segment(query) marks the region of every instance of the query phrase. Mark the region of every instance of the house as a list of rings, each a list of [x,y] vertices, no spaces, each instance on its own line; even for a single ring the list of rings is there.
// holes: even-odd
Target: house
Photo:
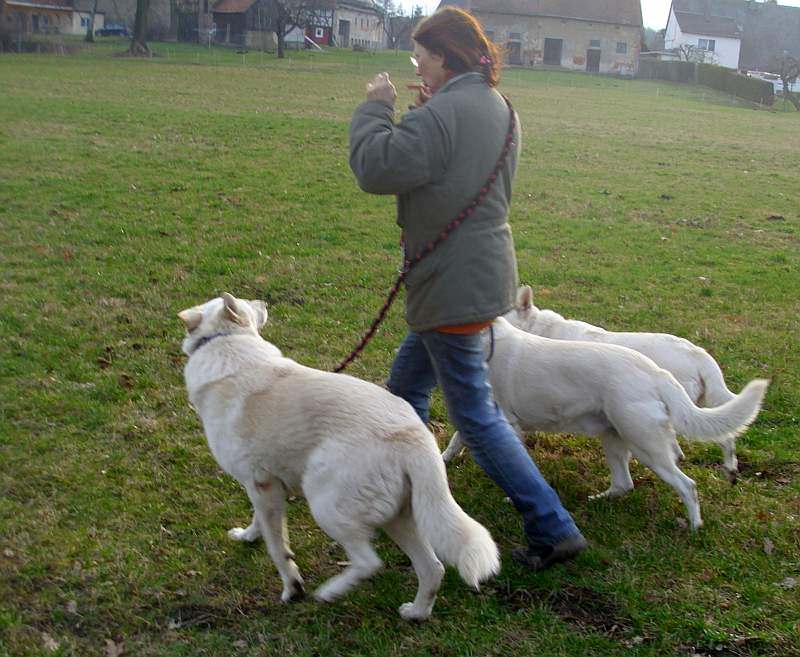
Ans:
[[[334,45],[345,48],[351,47],[372,50],[386,47],[386,36],[384,26],[384,14],[381,8],[370,0],[338,0],[336,4],[335,19],[336,28]]]
[[[444,0],[439,6],[450,5],[457,6],[469,11],[480,21],[490,38],[507,53],[507,63],[526,66],[552,66],[575,70],[631,76],[637,72],[643,27],[640,0]]]
[[[91,17],[91,11],[78,9],[73,4],[73,0],[6,0],[4,10],[0,18],[8,32],[19,33],[26,35],[34,33],[86,34]],[[100,29],[104,26],[105,18],[103,12],[96,12],[94,22],[94,30]]]
[[[703,2],[702,13],[683,10],[683,5],[673,2],[671,6],[665,31],[665,49],[683,53],[683,59],[690,61],[698,61],[715,64],[732,69],[738,68],[743,30],[743,26],[735,17],[715,15],[711,13],[711,2]]]
[[[215,37],[217,41],[260,50],[273,50],[277,45],[276,39],[271,26],[271,0],[219,0],[212,8],[213,23],[215,28]]]
[[[305,40],[315,43],[319,46],[326,45],[333,45],[334,41],[334,16],[336,8],[336,0],[316,0],[307,5],[303,18],[302,23],[304,27],[304,34]]]
[[[693,51],[700,54],[696,59],[739,70],[768,70],[776,58],[786,55],[800,58],[800,7],[783,6],[773,2],[755,2],[751,0],[672,0],[665,33],[665,47],[674,50]]]

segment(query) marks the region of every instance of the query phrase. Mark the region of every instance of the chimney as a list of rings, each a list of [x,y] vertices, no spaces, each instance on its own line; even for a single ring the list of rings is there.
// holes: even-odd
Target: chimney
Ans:
[[[711,0],[704,0],[704,17],[706,21],[706,22],[710,22],[711,18]]]

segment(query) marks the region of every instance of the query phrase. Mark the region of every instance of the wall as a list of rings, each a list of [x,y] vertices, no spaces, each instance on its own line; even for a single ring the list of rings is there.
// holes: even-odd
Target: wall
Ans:
[[[77,10],[73,12],[71,31],[72,34],[86,34],[89,21],[91,17],[91,12],[87,11],[81,11]],[[93,30],[96,31],[103,28],[105,23],[104,16],[101,12],[96,12],[95,15]],[[87,25],[81,25],[81,20],[85,19]]]
[[[485,29],[493,33],[492,38],[496,44],[512,53],[519,52],[519,61],[515,62],[512,56],[509,62],[531,67],[544,64],[544,53],[545,39],[562,39],[562,48],[560,66],[567,69],[587,71],[587,53],[593,40],[600,40],[599,72],[609,74],[634,75],[637,69],[641,43],[641,29],[636,27],[575,20],[505,15],[475,12]],[[627,53],[617,54],[617,42],[625,42]]]
[[[385,48],[385,35],[382,23],[377,15],[367,12],[360,12],[344,7],[339,7],[336,11],[334,23],[334,37],[337,41],[336,45],[343,47],[361,46],[370,49]],[[339,24],[341,20],[350,21],[349,44],[339,44]]]

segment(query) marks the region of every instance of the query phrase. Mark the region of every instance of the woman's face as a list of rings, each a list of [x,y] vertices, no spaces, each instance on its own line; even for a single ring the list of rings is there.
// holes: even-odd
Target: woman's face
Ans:
[[[421,77],[432,92],[437,91],[447,80],[450,76],[444,67],[444,59],[443,55],[434,54],[418,43],[414,42],[414,57],[417,63],[416,74]]]

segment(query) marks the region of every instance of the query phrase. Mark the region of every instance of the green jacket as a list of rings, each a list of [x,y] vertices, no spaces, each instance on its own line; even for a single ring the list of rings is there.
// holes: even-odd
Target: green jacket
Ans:
[[[395,125],[393,106],[381,101],[366,101],[355,110],[350,127],[350,165],[362,189],[373,194],[397,194],[397,222],[402,229],[406,253],[412,258],[465,208],[482,187],[499,159],[509,125],[509,110],[499,93],[488,86],[479,73],[469,73],[452,78],[423,106],[404,114],[400,122]],[[429,255],[413,268],[406,277],[406,319],[412,331],[421,332],[444,326],[491,320],[513,308],[518,281],[513,240],[507,216],[520,142],[518,119],[514,142],[506,164],[485,201]]]

